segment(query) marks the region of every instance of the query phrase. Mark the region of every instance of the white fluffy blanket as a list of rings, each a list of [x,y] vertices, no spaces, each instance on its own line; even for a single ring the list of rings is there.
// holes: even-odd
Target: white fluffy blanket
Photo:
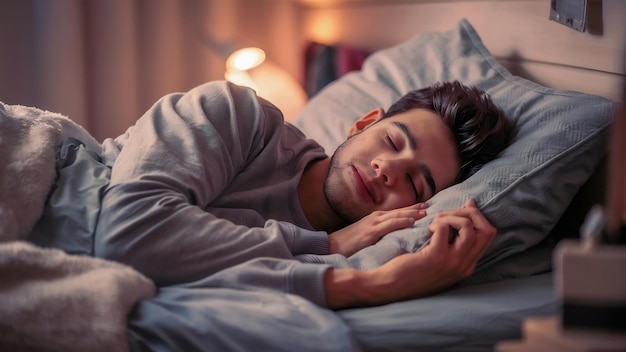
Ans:
[[[0,104],[0,317],[0,350],[42,351],[125,351],[129,349],[126,337],[126,317],[132,306],[140,300],[154,296],[156,292],[154,284],[141,274],[124,265],[96,258],[66,254],[60,250],[39,248],[25,241],[33,226],[42,214],[46,197],[55,177],[55,161],[56,149],[67,136],[82,140],[90,150],[99,151],[100,144],[81,127],[62,115],[28,107]]]

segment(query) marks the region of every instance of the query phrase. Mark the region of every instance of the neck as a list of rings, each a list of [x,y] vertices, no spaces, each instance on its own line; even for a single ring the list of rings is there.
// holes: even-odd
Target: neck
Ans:
[[[298,185],[297,189],[300,205],[307,219],[314,229],[331,233],[342,227],[343,222],[335,213],[329,205],[324,194],[324,184],[330,164],[330,158],[325,158],[314,162],[305,169]]]

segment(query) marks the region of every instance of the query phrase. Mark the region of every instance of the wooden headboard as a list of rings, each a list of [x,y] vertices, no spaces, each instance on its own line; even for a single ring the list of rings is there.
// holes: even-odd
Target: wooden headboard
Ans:
[[[376,50],[397,44],[420,32],[451,29],[462,18],[467,18],[477,30],[489,50],[502,64],[515,74],[553,88],[574,90],[600,95],[618,101],[624,101],[622,91],[626,75],[626,0],[588,0],[586,30],[581,32],[549,20],[551,0],[495,0],[487,1],[465,0],[450,1],[404,0],[297,0],[301,6],[300,14],[304,38],[326,44],[342,44],[370,50]]]

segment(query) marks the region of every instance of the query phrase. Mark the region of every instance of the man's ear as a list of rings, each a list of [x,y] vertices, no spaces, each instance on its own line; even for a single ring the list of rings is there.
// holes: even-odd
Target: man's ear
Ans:
[[[365,115],[360,118],[356,121],[353,124],[348,131],[347,138],[349,138],[365,129],[366,127],[379,120],[384,114],[384,110],[380,107],[369,112]]]

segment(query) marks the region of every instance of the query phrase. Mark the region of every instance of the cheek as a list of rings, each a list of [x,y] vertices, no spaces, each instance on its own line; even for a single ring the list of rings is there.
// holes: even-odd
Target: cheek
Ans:
[[[431,165],[436,165],[432,169],[433,177],[437,186],[437,190],[440,191],[454,184],[456,180],[457,176],[460,171],[460,163],[456,155],[452,155],[454,156],[442,157],[439,159],[433,159]]]
[[[345,161],[349,160],[354,158],[355,152],[358,152],[358,144],[362,144],[358,142],[358,135],[348,139],[341,144],[339,146],[335,151],[333,157],[338,160]],[[355,142],[356,142],[357,146],[355,149]]]
[[[452,186],[455,182],[460,172],[460,167],[458,162],[457,162],[455,158],[454,160],[450,165],[445,171],[443,175],[444,182],[442,182],[443,187],[439,188],[442,189]]]
[[[350,164],[358,164],[363,167],[367,167],[371,165],[371,161],[381,156],[380,147],[372,147],[371,143],[361,142],[353,138],[339,147],[335,156],[336,161],[335,166],[344,166]]]

